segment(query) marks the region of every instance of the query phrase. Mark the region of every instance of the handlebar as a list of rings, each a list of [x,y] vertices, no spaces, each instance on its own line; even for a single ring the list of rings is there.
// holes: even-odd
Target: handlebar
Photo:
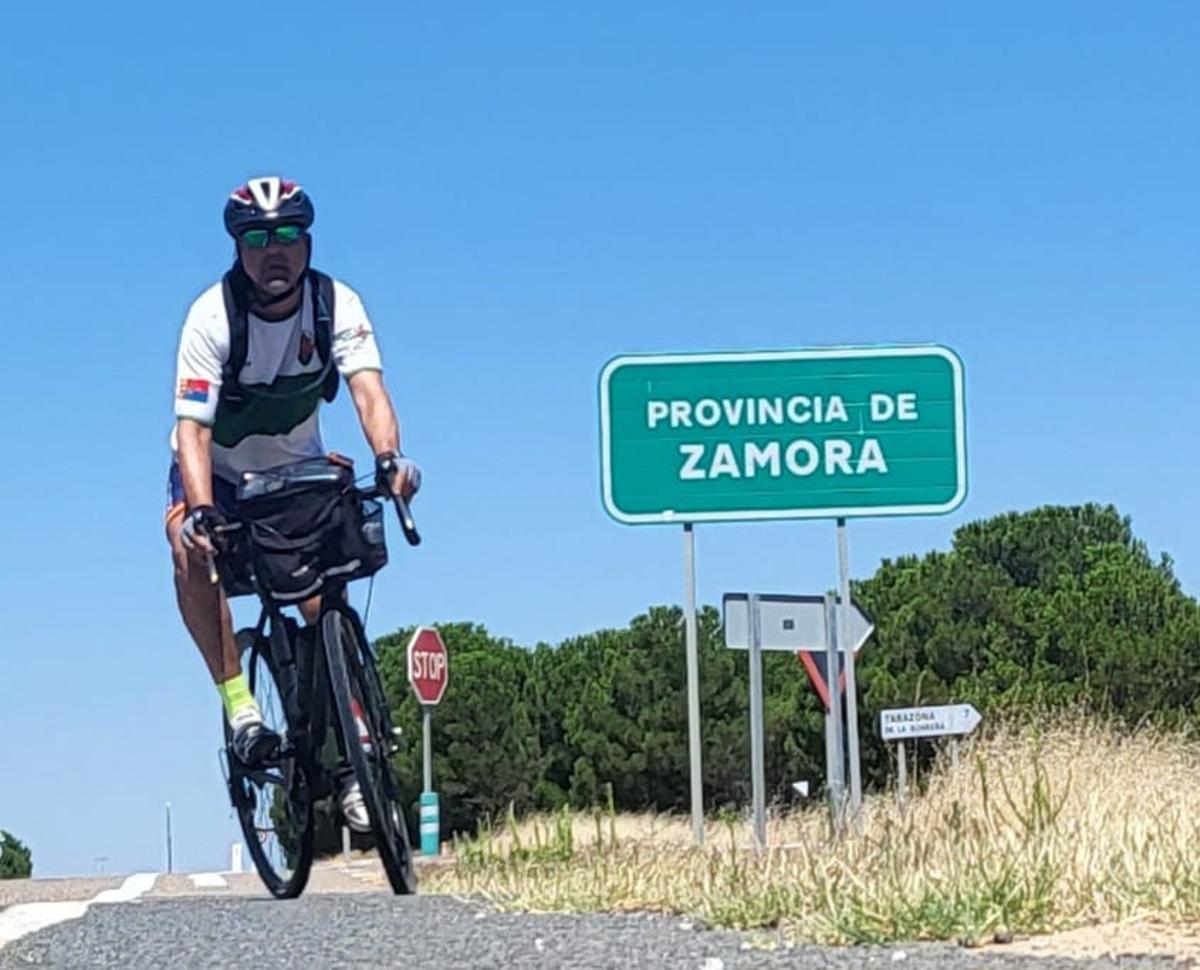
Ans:
[[[359,489],[358,491],[361,498],[368,499],[386,499],[390,498],[393,502],[406,539],[411,546],[418,546],[422,541],[408,504],[402,496],[383,490],[377,486],[367,490]]]

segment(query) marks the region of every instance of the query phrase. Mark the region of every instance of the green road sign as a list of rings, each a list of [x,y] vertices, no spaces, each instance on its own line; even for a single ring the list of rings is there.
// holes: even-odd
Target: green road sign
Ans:
[[[600,377],[603,500],[608,513],[623,523],[645,523],[932,514],[949,512],[961,504],[967,491],[962,364],[953,351],[935,345],[772,352],[621,356],[608,363]]]

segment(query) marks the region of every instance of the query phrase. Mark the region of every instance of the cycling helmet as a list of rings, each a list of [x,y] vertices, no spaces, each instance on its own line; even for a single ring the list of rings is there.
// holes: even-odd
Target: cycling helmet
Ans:
[[[299,225],[306,229],[314,222],[314,209],[311,199],[299,184],[274,176],[254,178],[232,192],[224,208],[224,225],[229,234],[236,239],[248,229],[263,228],[285,223]]]

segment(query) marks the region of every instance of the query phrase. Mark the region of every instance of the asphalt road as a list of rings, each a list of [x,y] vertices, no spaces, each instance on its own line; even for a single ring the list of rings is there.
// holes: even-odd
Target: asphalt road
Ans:
[[[529,970],[545,968],[680,970],[747,970],[751,968],[979,968],[989,970],[1066,970],[1117,967],[1167,968],[1181,966],[1173,961],[1138,958],[1081,961],[1026,957],[940,945],[871,949],[802,947],[769,951],[747,947],[746,936],[697,929],[677,918],[653,916],[577,916],[497,914],[478,904],[441,897],[398,898],[375,891],[308,895],[291,903],[240,895],[174,897],[147,895],[133,902],[92,904],[83,915],[16,939],[0,949],[0,968],[250,968],[424,968],[452,970]]]

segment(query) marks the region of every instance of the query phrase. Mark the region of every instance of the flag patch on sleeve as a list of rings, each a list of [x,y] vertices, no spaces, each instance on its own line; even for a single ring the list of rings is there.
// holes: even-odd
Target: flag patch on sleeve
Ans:
[[[180,383],[177,397],[181,400],[200,403],[207,403],[209,398],[210,381],[201,379],[182,379]]]

